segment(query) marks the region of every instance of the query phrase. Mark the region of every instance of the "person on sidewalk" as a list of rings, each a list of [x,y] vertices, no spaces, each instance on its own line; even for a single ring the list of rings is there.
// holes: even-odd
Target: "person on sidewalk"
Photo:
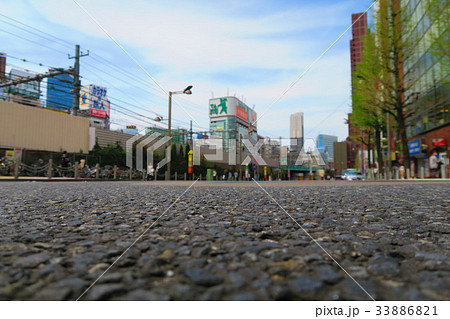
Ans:
[[[431,155],[429,159],[430,171],[430,177],[433,178],[438,178],[439,176],[439,159],[438,159],[436,150],[433,150]]]
[[[70,164],[70,160],[68,156],[67,151],[64,151],[62,155],[61,156],[61,164],[60,162],[62,169],[62,174],[61,172],[62,177],[65,177]]]
[[[156,165],[156,169],[154,171],[155,176],[154,180],[157,180],[158,176],[159,168],[159,163]]]
[[[154,169],[152,163],[148,163],[147,170],[147,180],[151,181],[152,180],[153,180],[154,173]]]

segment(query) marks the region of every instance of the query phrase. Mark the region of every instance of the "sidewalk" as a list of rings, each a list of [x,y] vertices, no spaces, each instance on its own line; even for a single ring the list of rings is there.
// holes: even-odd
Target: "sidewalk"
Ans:
[[[47,182],[56,181],[79,181],[96,180],[94,179],[78,179],[66,177],[53,177],[50,179],[46,177],[41,177],[25,176],[21,176],[20,175],[18,179],[16,179],[12,176],[0,176],[0,182],[3,181],[38,181],[42,182],[49,181]],[[100,180],[101,179],[97,180],[100,181]]]
[[[387,184],[385,185],[394,184],[419,183],[446,183],[450,182],[450,179],[433,178],[435,179],[427,178],[429,179],[389,180],[366,180],[362,181],[328,180],[320,181],[316,180],[308,181],[289,181],[285,180],[281,181],[258,181],[261,185],[272,186],[326,186],[337,185],[341,186],[364,185],[372,184],[374,185]],[[51,180],[46,177],[36,177],[20,176],[17,180],[10,176],[0,176],[0,182],[130,182],[141,185],[170,185],[174,186],[181,185],[187,185],[188,186],[194,181],[190,180],[185,181],[183,180],[174,181],[176,180],[167,181],[163,180],[151,181],[145,181],[137,179],[130,180],[128,179],[120,179],[116,180],[110,179],[96,179],[92,178],[82,179],[77,179],[69,177],[53,177]],[[203,186],[230,186],[257,185],[254,181],[207,181],[203,180],[196,183]]]

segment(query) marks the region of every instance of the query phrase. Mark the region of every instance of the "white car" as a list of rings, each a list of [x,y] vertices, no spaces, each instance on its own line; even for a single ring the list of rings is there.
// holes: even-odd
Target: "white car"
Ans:
[[[342,175],[342,179],[345,180],[363,180],[364,178],[364,177],[360,172],[356,171],[347,171]]]

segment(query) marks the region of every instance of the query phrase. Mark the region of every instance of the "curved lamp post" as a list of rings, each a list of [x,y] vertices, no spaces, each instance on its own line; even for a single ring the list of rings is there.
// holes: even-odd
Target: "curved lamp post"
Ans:
[[[169,147],[169,151],[171,152],[172,140],[171,119],[172,107],[172,95],[175,94],[185,94],[189,95],[193,93],[192,92],[191,90],[193,86],[191,85],[187,87],[182,91],[172,91],[174,92],[169,91],[169,95],[168,114],[168,135],[170,138],[168,146]],[[166,176],[165,177],[166,180],[170,180],[171,176],[171,161],[169,160],[167,164]],[[159,116],[155,118],[155,121],[159,121],[166,120]]]

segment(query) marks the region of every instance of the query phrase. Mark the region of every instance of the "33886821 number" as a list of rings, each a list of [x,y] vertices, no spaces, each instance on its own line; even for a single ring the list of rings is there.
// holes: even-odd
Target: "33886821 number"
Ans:
[[[438,315],[437,312],[437,307],[435,306],[429,307],[431,306],[376,306],[376,315],[385,316],[395,316],[399,315],[402,316],[409,315],[428,316],[432,315],[434,316]]]

